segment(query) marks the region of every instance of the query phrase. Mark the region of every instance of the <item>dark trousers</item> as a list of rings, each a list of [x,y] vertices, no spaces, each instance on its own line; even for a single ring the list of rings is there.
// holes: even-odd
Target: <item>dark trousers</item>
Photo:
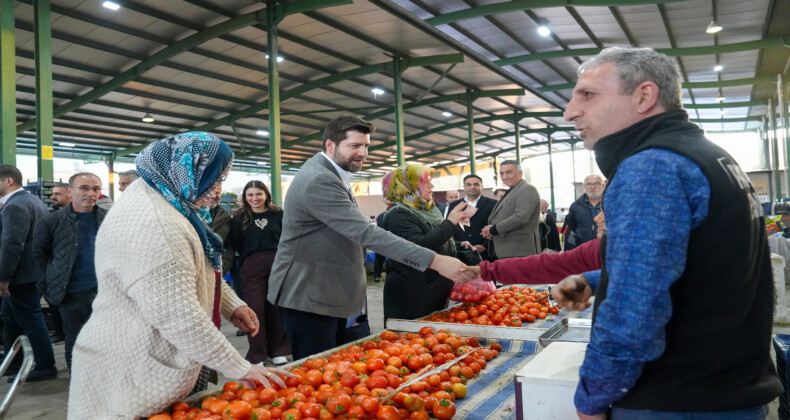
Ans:
[[[97,293],[97,288],[87,291],[67,294],[59,306],[60,311],[63,319],[63,327],[65,338],[65,356],[69,372],[71,369],[72,351],[79,332],[88,320],[92,312],[92,303],[95,298]]]
[[[374,278],[379,278],[382,274],[384,265],[387,257],[381,254],[377,253],[375,255],[373,274]]]
[[[245,302],[255,313],[258,318],[260,326],[258,334],[254,337],[248,334],[249,348],[246,359],[252,363],[259,363],[265,361],[267,357],[285,356],[291,353],[291,347],[276,306],[267,301],[269,277],[276,252],[275,250],[254,252],[245,258],[240,271],[242,288]]]
[[[26,284],[10,284],[9,289],[11,296],[2,299],[2,305],[0,309],[0,317],[4,324],[3,334],[4,348],[7,355],[10,351],[14,342],[19,335],[27,335],[34,353],[36,369],[47,369],[55,366],[54,353],[47,326],[44,319],[40,303],[41,296],[34,283]],[[15,359],[13,366],[21,366],[22,356],[21,351]]]
[[[52,319],[53,334],[56,335],[65,336],[63,326],[63,321],[59,310],[58,305],[54,305],[50,304],[49,306],[51,321]]]
[[[331,317],[287,308],[279,307],[280,313],[284,327],[291,341],[292,353],[295,361],[336,347],[351,341],[345,334],[347,319]]]

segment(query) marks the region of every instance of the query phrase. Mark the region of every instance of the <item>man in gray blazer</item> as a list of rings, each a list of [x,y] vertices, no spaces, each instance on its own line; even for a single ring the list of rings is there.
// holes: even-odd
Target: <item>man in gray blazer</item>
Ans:
[[[4,349],[7,355],[17,337],[24,334],[28,337],[34,353],[35,367],[26,380],[35,381],[55,378],[57,374],[55,364],[53,348],[40,306],[41,296],[35,284],[43,278],[43,271],[33,258],[32,249],[34,225],[47,215],[47,209],[42,200],[21,188],[23,174],[13,165],[0,165],[0,202],[4,203],[0,211],[0,295],[2,302],[0,309],[0,317],[4,323],[3,334]],[[13,373],[21,367],[21,354],[19,354],[9,369]]]
[[[291,341],[294,360],[333,348],[346,342],[343,335],[348,319],[359,315],[366,307],[366,279],[363,250],[367,248],[422,271],[430,268],[455,281],[465,282],[475,277],[459,260],[438,254],[396,236],[372,224],[359,209],[350,188],[351,174],[360,170],[367,155],[371,135],[375,129],[371,123],[354,116],[343,115],[328,122],[323,135],[323,150],[307,161],[298,172],[289,188],[284,205],[283,231],[269,281],[268,301],[278,306],[285,330]]]
[[[513,160],[505,160],[500,165],[500,177],[502,181],[509,189],[501,200],[497,202],[489,217],[489,225],[483,228],[482,236],[492,241],[495,257],[499,259],[528,256],[540,253],[540,239],[538,225],[540,213],[540,197],[536,188],[523,180],[523,172],[519,163]]]

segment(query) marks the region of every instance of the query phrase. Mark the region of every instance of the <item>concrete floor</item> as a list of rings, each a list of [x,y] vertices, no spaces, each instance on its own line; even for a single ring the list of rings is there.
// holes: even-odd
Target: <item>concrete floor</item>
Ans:
[[[56,359],[59,370],[59,377],[55,380],[24,384],[13,403],[5,419],[30,420],[36,419],[55,420],[65,419],[68,396],[68,386],[69,378],[65,363],[63,343],[54,345]],[[368,280],[368,288],[369,318],[372,333],[380,332],[384,328],[383,319],[383,282],[378,283]],[[223,320],[222,331],[233,345],[243,354],[247,352],[248,345],[245,337],[237,337],[235,333],[236,329],[229,323]],[[774,325],[774,333],[790,334],[790,323]],[[778,420],[778,399],[770,405],[769,420]],[[9,388],[9,384],[3,379],[0,383],[0,395],[5,395]],[[786,295],[790,308],[790,288],[788,288]],[[220,383],[226,383],[228,379],[220,376]]]

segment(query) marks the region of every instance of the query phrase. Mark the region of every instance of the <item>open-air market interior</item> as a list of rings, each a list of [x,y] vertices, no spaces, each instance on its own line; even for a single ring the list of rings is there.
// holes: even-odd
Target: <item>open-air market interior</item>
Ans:
[[[0,317],[6,358],[0,419],[150,418],[154,419],[449,418],[459,419],[636,418],[635,413],[707,413],[711,418],[790,419],[790,334],[786,280],[790,267],[790,0],[0,0]],[[268,399],[260,389],[283,379],[280,393]]]

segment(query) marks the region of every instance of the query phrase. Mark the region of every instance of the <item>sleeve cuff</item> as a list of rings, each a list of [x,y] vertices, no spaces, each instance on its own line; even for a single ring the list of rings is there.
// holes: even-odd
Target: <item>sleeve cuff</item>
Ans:
[[[600,280],[601,271],[599,270],[594,270],[596,271],[590,271],[582,274],[587,280],[594,293],[596,291]]]
[[[496,225],[492,225],[489,231],[491,234],[492,235],[498,235],[498,232],[496,228]]]

